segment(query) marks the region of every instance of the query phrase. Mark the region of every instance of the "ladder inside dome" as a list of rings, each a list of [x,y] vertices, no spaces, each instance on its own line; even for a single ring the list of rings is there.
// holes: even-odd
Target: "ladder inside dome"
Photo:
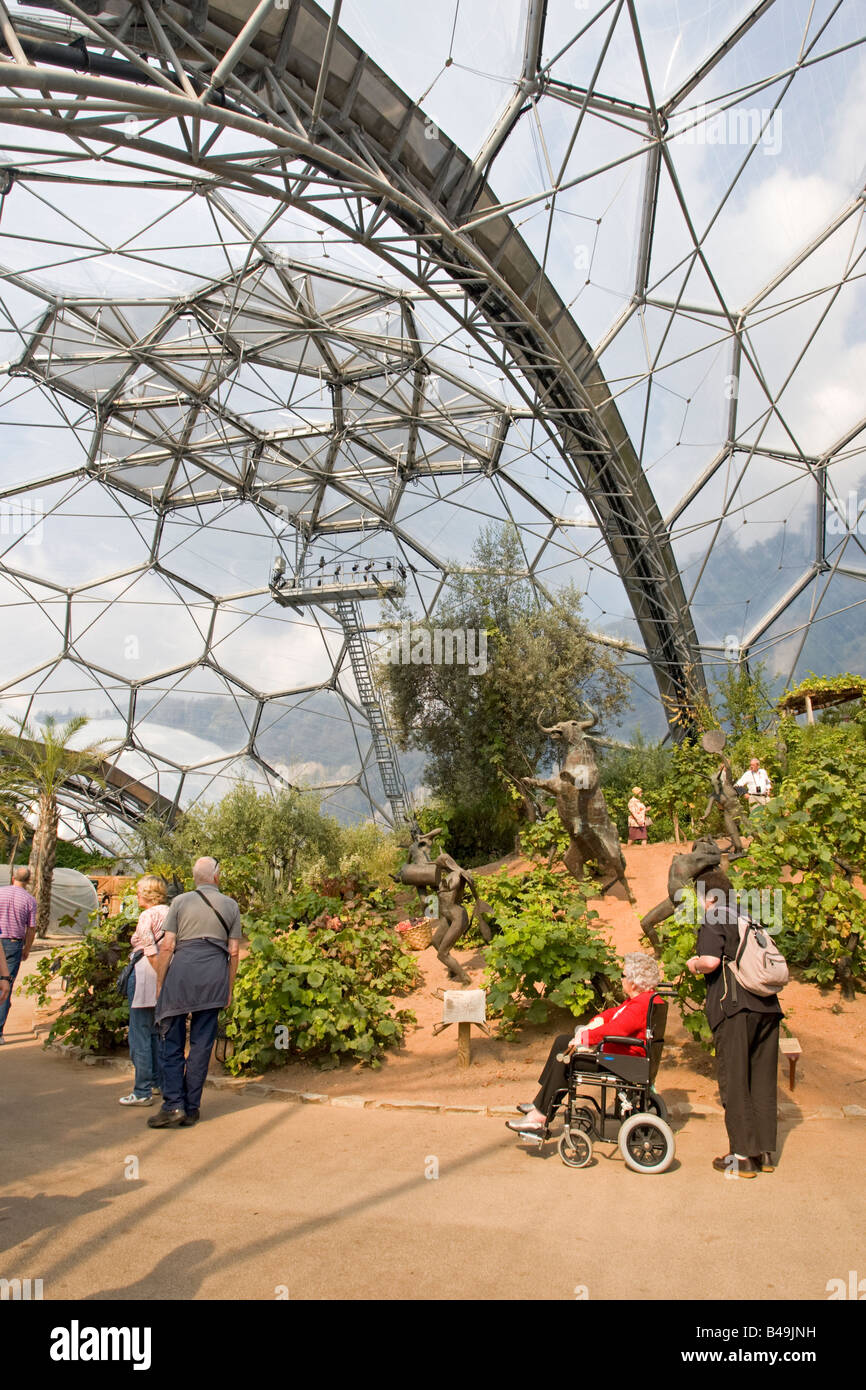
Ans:
[[[412,820],[411,805],[407,786],[400,769],[396,747],[383,704],[376,689],[372,674],[369,646],[357,604],[347,599],[339,599],[336,604],[336,611],[345,634],[347,649],[361,704],[371,730],[374,752],[381,776],[385,793],[393,813],[395,828]]]

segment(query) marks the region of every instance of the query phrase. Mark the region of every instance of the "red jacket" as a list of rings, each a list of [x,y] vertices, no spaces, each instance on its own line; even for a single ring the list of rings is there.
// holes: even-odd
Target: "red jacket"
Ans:
[[[606,1010],[592,1018],[582,1029],[585,1045],[592,1046],[599,1044],[605,1035],[628,1036],[645,1039],[649,1007],[656,990],[648,990],[622,1004]],[[607,1050],[612,1053],[643,1056],[643,1050],[625,1045],[611,1044]]]

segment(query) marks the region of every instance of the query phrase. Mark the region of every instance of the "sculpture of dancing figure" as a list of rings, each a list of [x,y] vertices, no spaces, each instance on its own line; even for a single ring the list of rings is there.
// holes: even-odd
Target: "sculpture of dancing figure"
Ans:
[[[691,852],[673,856],[668,875],[668,897],[647,913],[641,920],[641,929],[654,948],[658,948],[660,943],[654,927],[675,913],[681,891],[688,883],[698,881],[702,874],[718,866],[721,860],[721,851],[714,839],[706,837],[694,842]]]
[[[396,882],[415,887],[422,904],[431,890],[438,895],[438,917],[432,929],[432,944],[451,977],[465,984],[471,983],[471,977],[451,954],[451,948],[469,926],[469,917],[463,903],[467,887],[475,900],[475,917],[484,940],[490,942],[492,934],[486,917],[491,910],[488,904],[479,899],[472,874],[462,869],[450,855],[442,853],[432,862],[429,852],[431,845],[442,832],[442,827],[421,835],[415,827],[411,844],[402,846],[409,850],[409,857],[398,875],[392,875]]]
[[[474,915],[485,942],[490,942],[492,935],[486,914],[491,910],[488,904],[478,898],[473,875],[460,867],[450,855],[443,853],[437,857],[435,864],[440,873],[438,889],[439,918],[433,930],[432,943],[439,959],[448,970],[449,976],[465,984],[471,983],[471,977],[450,953],[453,945],[469,927],[469,917],[462,901],[468,887],[475,901]]]
[[[734,781],[729,761],[725,757],[721,757],[719,766],[710,779],[711,793],[701,823],[708,819],[714,806],[718,805],[722,812],[726,832],[729,837],[734,857],[739,857],[745,852],[739,831],[739,821],[741,813],[739,797],[734,785]],[[721,755],[726,742],[726,736],[722,730],[711,730],[702,736],[702,745],[706,751]]]
[[[599,782],[598,766],[588,740],[592,737],[588,732],[597,722],[597,717],[587,705],[591,718],[584,720],[564,721],[548,728],[539,723],[540,729],[563,744],[567,753],[561,771],[546,779],[523,778],[523,785],[536,787],[554,797],[561,821],[568,834],[570,843],[564,859],[565,866],[576,879],[581,880],[585,865],[594,865],[603,881],[602,894],[618,882],[622,884],[630,901],[634,901],[625,876],[625,864],[616,827],[610,818]]]
[[[413,823],[412,839],[409,844],[401,844],[400,847],[408,850],[408,859],[400,870],[399,875],[391,875],[395,882],[415,887],[422,905],[423,906],[430,891],[436,891],[439,879],[439,873],[430,857],[430,849],[433,843],[444,831],[441,827],[422,834]]]

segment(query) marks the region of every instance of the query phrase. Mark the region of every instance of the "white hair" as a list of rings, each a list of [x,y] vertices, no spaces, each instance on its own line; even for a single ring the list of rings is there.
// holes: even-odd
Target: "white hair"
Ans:
[[[198,885],[215,884],[219,861],[209,856],[205,856],[198,859],[193,866],[193,880]]]
[[[635,985],[644,990],[654,989],[659,985],[661,977],[658,964],[654,957],[642,952],[632,952],[624,955],[624,976],[633,981]]]

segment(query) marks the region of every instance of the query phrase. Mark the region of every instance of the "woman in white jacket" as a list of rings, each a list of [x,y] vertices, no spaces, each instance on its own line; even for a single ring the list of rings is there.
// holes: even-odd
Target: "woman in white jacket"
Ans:
[[[162,936],[162,926],[169,910],[165,880],[156,875],[146,875],[137,884],[138,901],[141,912],[131,942],[132,950],[143,952],[129,978],[128,993],[130,1016],[128,1035],[130,1057],[135,1068],[135,1078],[132,1092],[120,1098],[120,1104],[127,1106],[149,1106],[153,1104],[154,1092],[162,1089],[159,1036],[155,1021],[157,990],[156,961]]]

